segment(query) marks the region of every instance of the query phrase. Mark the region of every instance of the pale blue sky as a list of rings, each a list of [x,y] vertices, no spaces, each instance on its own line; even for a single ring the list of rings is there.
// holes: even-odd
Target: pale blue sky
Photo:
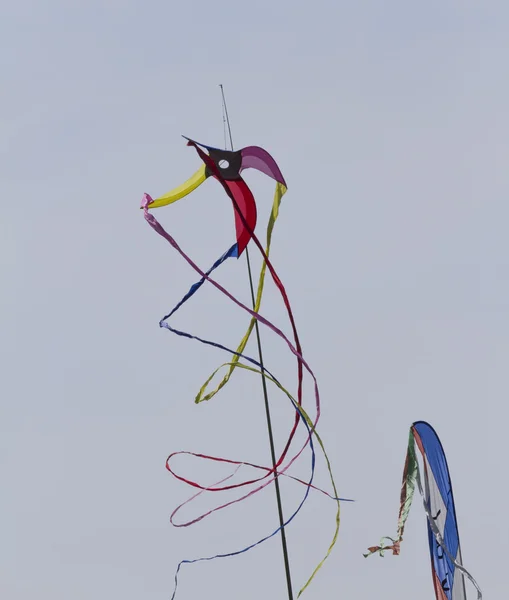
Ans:
[[[401,477],[410,423],[428,419],[443,441],[451,469],[465,562],[489,598],[502,598],[507,590],[504,568],[509,480],[505,466],[509,344],[508,178],[506,164],[509,155],[508,4],[502,1],[356,2],[170,2],[49,0],[3,4],[0,15],[2,93],[0,97],[2,314],[0,434],[0,595],[9,600],[169,599],[178,560],[240,548],[272,530],[278,522],[271,490],[187,530],[169,526],[169,514],[191,491],[165,472],[165,456],[179,448],[261,462],[269,460],[259,380],[240,372],[223,393],[207,405],[195,406],[192,398],[204,380],[227,356],[158,329],[158,319],[182,297],[195,275],[146,224],[138,207],[143,191],[156,195],[182,182],[201,164],[180,137],[181,133],[216,146],[224,143],[218,83],[225,84],[236,147],[258,143],[275,156],[289,185],[275,236],[273,260],[290,294],[306,356],[319,378],[323,407],[320,430],[329,451],[341,495],[358,499],[355,505],[344,504],[338,546],[304,598],[379,598],[427,600],[433,597],[424,513],[415,502],[400,557],[363,559],[362,553],[383,535],[395,535]],[[285,598],[285,585],[278,538],[241,557],[183,568],[178,600],[207,596],[226,599]],[[166,227],[201,266],[209,266],[233,241],[233,209],[217,184],[210,181],[188,199],[157,213]],[[288,532],[295,589],[302,585],[328,546],[334,523],[334,504],[315,493]],[[247,318],[213,290],[204,288],[175,321],[182,328],[234,346],[245,329]],[[279,341],[264,331],[267,364],[289,385],[294,383],[294,364]],[[249,300],[244,262],[230,261],[217,278],[242,299]],[[258,201],[260,236],[272,201],[272,183],[254,173],[247,174]],[[288,401],[273,393],[274,417],[280,445],[289,424]],[[263,312],[289,331],[278,295],[269,287]],[[304,489],[286,480],[282,485],[287,512],[298,505]],[[206,480],[217,476],[206,466],[182,462],[182,469]],[[304,458],[298,473],[306,475],[310,459]],[[318,480],[327,483],[320,461]]]

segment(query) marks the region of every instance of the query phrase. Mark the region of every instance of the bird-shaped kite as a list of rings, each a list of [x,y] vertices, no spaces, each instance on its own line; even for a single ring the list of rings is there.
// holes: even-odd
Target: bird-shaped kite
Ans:
[[[188,141],[188,145],[195,147],[202,158],[204,163],[197,172],[182,185],[148,203],[147,208],[152,209],[168,205],[181,199],[199,187],[205,180],[211,176],[224,182],[234,205],[237,246],[234,256],[240,257],[251,239],[257,223],[257,209],[255,200],[251,191],[241,175],[245,169],[254,168],[272,178],[286,190],[286,183],[278,166],[270,154],[265,150],[257,146],[250,146],[237,151],[224,150],[204,145],[183,136]],[[206,149],[209,155],[204,154],[199,147]]]
[[[145,193],[142,204],[145,218],[154,230],[169,242],[201,277],[173,309],[160,321],[160,325],[178,335],[197,340],[208,345],[230,352],[233,356],[230,362],[225,365],[230,369],[213,392],[205,393],[207,386],[220,368],[215,370],[202,387],[196,398],[196,402],[209,400],[227,383],[233,371],[237,367],[260,373],[290,399],[294,417],[293,426],[284,448],[272,468],[249,463],[188,452],[175,452],[167,458],[167,468],[177,478],[200,490],[187,503],[203,492],[216,492],[256,484],[255,488],[236,499],[221,505],[190,521],[176,526],[186,526],[197,522],[216,511],[227,507],[260,491],[278,478],[285,476],[305,484],[306,490],[304,497],[292,515],[273,532],[247,547],[237,551],[204,558],[182,561],[177,568],[177,574],[181,564],[240,554],[269,539],[285,527],[298,513],[312,488],[317,489],[312,484],[315,465],[315,454],[312,438],[316,438],[325,456],[333,490],[332,495],[319,489],[337,503],[336,524],[333,538],[325,556],[302,588],[300,594],[307,587],[330,553],[336,541],[339,527],[339,500],[329,461],[316,428],[320,415],[320,398],[316,378],[303,356],[298,334],[290,303],[284,287],[269,258],[270,244],[275,223],[278,217],[281,200],[287,189],[285,180],[276,162],[266,150],[257,146],[249,146],[237,151],[223,150],[198,143],[186,137],[189,146],[194,147],[203,162],[202,167],[182,185],[155,199]],[[235,214],[236,242],[204,273],[183,251],[171,235],[163,228],[150,211],[176,202],[196,189],[209,177],[215,178],[222,186],[232,202]],[[251,315],[249,328],[235,351],[225,346],[176,329],[167,322],[181,306],[195,294],[206,280],[233,302]],[[244,351],[256,321],[263,324],[283,340],[297,359],[298,371],[297,395],[295,399],[265,367],[262,362],[246,356]],[[240,257],[251,240],[255,243],[263,258],[256,296],[251,310],[210,276],[229,257]],[[234,484],[220,486],[233,475],[212,486],[198,483],[176,474],[169,461],[178,454],[186,454],[212,461],[228,463],[236,467],[235,473],[242,466],[262,471],[262,475]],[[255,233],[257,221],[257,207],[252,193],[242,176],[243,171],[250,168],[256,169],[276,181],[274,200],[267,227],[267,241],[265,251]],[[259,313],[263,291],[266,269],[268,269],[285,305],[293,333],[293,341],[287,338],[282,331]],[[311,477],[305,482],[286,473],[289,468],[307,447],[311,448]],[[302,383],[304,370],[310,375],[313,381],[316,411],[315,419],[311,419],[302,406]],[[304,444],[291,458],[287,457],[298,425],[301,421],[309,433]],[[241,358],[252,364],[240,364]],[[172,519],[183,504],[172,513]]]

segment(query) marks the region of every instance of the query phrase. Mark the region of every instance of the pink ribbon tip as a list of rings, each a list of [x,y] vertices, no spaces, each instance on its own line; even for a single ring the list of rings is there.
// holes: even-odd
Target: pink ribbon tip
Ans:
[[[144,194],[140,208],[146,209],[149,205],[153,203],[154,201],[150,195],[146,193],[144,193]]]

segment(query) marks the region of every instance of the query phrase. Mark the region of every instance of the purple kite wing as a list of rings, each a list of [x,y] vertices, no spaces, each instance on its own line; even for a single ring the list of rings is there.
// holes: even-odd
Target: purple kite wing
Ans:
[[[268,152],[262,148],[257,146],[244,147],[241,151],[242,161],[240,172],[248,168],[253,168],[258,170],[272,178],[276,181],[287,187],[285,180],[276,162]]]

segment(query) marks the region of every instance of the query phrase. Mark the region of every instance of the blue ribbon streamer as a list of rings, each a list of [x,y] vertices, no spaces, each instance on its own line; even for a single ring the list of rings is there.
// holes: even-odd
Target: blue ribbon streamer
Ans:
[[[311,473],[304,497],[295,511],[284,524],[268,535],[254,543],[240,550],[228,553],[194,559],[185,559],[178,564],[175,575],[175,585],[171,600],[174,600],[177,591],[178,581],[178,575],[183,564],[188,564],[235,556],[246,552],[275,536],[281,529],[289,524],[300,511],[309,494],[315,471],[316,455],[310,428],[298,404],[290,399],[293,408],[298,411],[300,418],[308,431],[311,454]],[[219,343],[203,339],[197,336],[175,329],[166,322],[186,302],[196,293],[206,280],[206,276],[192,285],[187,293],[168,314],[161,319],[159,323],[160,327],[166,329],[179,336],[195,340],[206,345],[212,346],[244,359],[257,367],[279,384],[277,378],[257,360],[235,351]],[[219,258],[206,273],[207,277],[229,258],[237,256],[237,244],[235,244]],[[350,501],[354,500],[339,498],[332,498],[333,500]]]

